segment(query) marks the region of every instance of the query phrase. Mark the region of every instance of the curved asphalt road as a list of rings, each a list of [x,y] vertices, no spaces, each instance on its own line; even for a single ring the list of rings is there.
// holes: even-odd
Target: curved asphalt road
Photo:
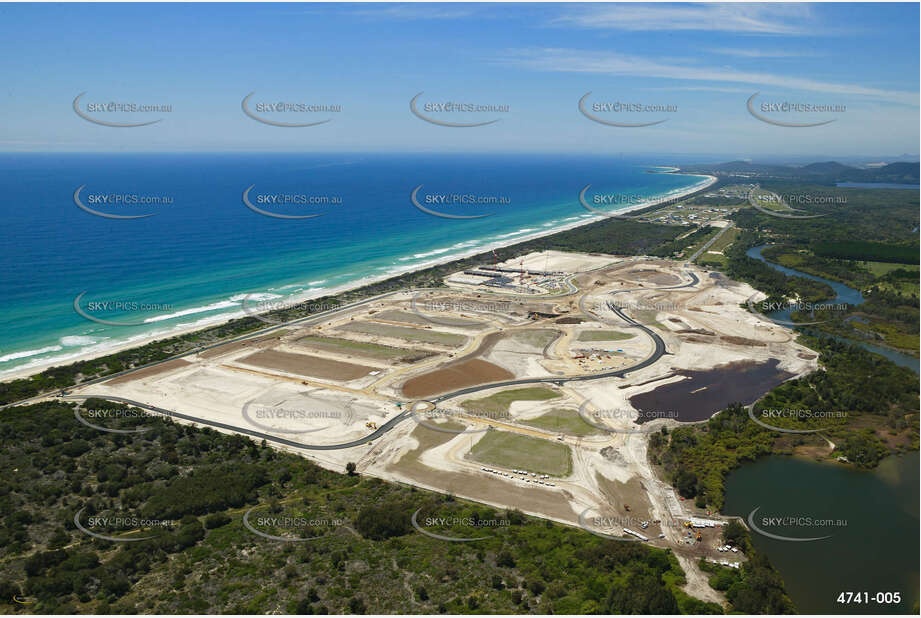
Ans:
[[[311,445],[280,437],[223,423],[168,410],[133,400],[106,395],[90,395],[82,394],[66,396],[63,398],[84,400],[90,398],[99,398],[131,405],[160,414],[212,427],[219,428],[280,444],[306,450],[336,450],[356,447],[375,440],[412,415],[412,411],[410,406],[366,436],[346,443],[330,445]],[[528,378],[483,384],[462,389],[441,395],[428,401],[434,404],[456,397],[494,388],[532,384],[548,383],[561,385],[567,382],[587,381],[611,377],[623,377],[628,373],[650,366],[667,353],[664,342],[658,334],[624,314],[622,309],[609,300],[607,306],[629,324],[642,330],[653,339],[655,346],[653,353],[643,361],[628,368],[580,376]],[[687,272],[693,280],[688,283],[660,288],[638,288],[644,290],[659,289],[664,290],[688,287],[698,284],[699,278],[693,273]],[[625,292],[634,290],[620,290],[614,293]]]

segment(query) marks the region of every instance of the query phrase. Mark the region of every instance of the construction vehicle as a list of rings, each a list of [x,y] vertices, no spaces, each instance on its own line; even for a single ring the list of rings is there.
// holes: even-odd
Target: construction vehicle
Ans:
[[[377,427],[376,423],[372,422],[366,422],[365,427],[376,431]]]

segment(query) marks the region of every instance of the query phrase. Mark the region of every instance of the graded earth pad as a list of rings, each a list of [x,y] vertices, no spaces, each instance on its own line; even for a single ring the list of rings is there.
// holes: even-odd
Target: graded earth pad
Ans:
[[[357,356],[380,360],[393,360],[399,362],[412,363],[434,355],[434,352],[389,346],[367,342],[356,341],[342,338],[310,335],[295,340],[297,345],[321,351],[327,351],[352,356]]]
[[[583,330],[579,335],[577,341],[584,342],[617,341],[631,339],[636,336],[635,332],[631,333],[609,330]]]
[[[493,476],[476,468],[460,472],[440,466],[430,467],[419,460],[430,450],[446,444],[458,436],[456,436],[417,425],[408,437],[418,445],[402,455],[399,460],[386,466],[387,471],[396,478],[443,492],[507,508],[515,508],[527,513],[531,513],[567,522],[577,522],[577,515],[572,508],[566,492],[555,488],[551,489],[535,485],[526,485]],[[453,423],[442,423],[441,427],[461,427]]]
[[[602,433],[600,430],[585,422],[580,416],[578,410],[559,408],[554,408],[548,412],[536,417],[528,419],[515,419],[515,422],[560,434],[575,436],[584,436]]]
[[[546,386],[535,386],[501,391],[480,399],[470,399],[461,403],[461,407],[471,412],[486,414],[508,414],[511,403],[515,401],[541,401],[560,398],[560,394]]]
[[[501,367],[480,359],[470,359],[409,379],[403,384],[402,391],[405,396],[415,399],[476,385],[505,380],[513,379],[514,375]]]
[[[254,353],[238,360],[238,362],[262,368],[278,370],[298,375],[343,381],[351,380],[366,376],[375,369],[368,367],[302,354],[298,354],[273,350],[267,350]]]
[[[508,333],[506,339],[498,344],[497,347],[506,347],[506,342],[509,344],[520,343],[538,350],[543,350],[544,347],[558,338],[562,334],[558,331],[549,329],[524,329]]]
[[[134,381],[190,366],[190,362],[184,359],[175,359],[155,365],[151,367],[139,370],[123,376],[117,377],[107,381],[107,385],[117,385]]]
[[[564,444],[548,440],[491,429],[472,447],[469,457],[481,463],[499,466],[509,469],[521,469],[538,474],[548,474],[555,477],[567,477],[572,471],[572,461],[570,448]]]
[[[337,330],[360,333],[367,335],[405,340],[411,342],[420,342],[450,346],[460,346],[465,342],[466,336],[421,328],[403,327],[371,322],[357,321],[347,323],[337,327]]]
[[[442,325],[465,329],[478,329],[485,326],[480,322],[450,315],[441,315],[434,309],[441,308],[451,309],[456,306],[460,309],[465,305],[460,301],[455,300],[453,305],[443,300],[430,299],[417,301],[415,312],[410,312],[398,310],[386,310],[367,315],[369,320],[429,326],[434,325]]]

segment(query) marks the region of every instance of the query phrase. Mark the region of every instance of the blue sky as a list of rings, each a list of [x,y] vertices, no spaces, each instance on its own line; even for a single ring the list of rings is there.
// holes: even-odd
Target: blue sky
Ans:
[[[2,83],[1,151],[269,151],[691,153],[725,154],[734,156],[791,155],[885,156],[919,152],[919,4],[112,4],[0,4],[0,35],[8,52],[0,55]],[[104,127],[79,118],[71,103],[83,91],[83,101],[172,105],[170,113],[95,115],[120,121],[163,118],[155,125],[132,128]],[[243,114],[240,101],[254,91],[253,101],[341,105],[338,114],[263,114],[268,118],[294,122],[332,117],[332,122],[313,127],[281,128],[260,123]],[[445,101],[509,106],[505,113],[428,115],[442,120],[466,122],[502,118],[488,127],[450,128],[428,123],[410,113],[409,100],[422,90],[420,103]],[[745,103],[757,91],[756,103],[782,101],[845,106],[839,113],[778,114],[770,117],[797,122],[836,120],[828,125],[804,128],[782,127],[753,118]],[[578,100],[591,90],[588,103],[617,102],[673,106],[676,111],[657,113],[598,113],[606,119],[633,122],[667,120],[651,127],[613,127],[594,122],[578,112]]]

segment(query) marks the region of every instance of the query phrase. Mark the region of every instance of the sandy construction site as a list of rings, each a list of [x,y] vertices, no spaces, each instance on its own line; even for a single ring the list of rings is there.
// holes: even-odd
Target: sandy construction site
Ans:
[[[106,396],[182,414],[223,430],[266,436],[276,445],[339,471],[353,461],[361,473],[410,484],[583,527],[601,535],[673,548],[688,573],[688,591],[703,599],[721,601],[695,563],[701,557],[717,558],[718,528],[703,527],[699,543],[684,523],[694,516],[707,518],[657,477],[647,458],[647,434],[665,425],[703,421],[733,402],[752,403],[776,384],[817,369],[816,355],[795,343],[792,331],[747,311],[743,305],[756,291],[696,266],[668,260],[545,252],[447,277],[443,288],[395,293],[264,334],[74,391],[75,396]]]

